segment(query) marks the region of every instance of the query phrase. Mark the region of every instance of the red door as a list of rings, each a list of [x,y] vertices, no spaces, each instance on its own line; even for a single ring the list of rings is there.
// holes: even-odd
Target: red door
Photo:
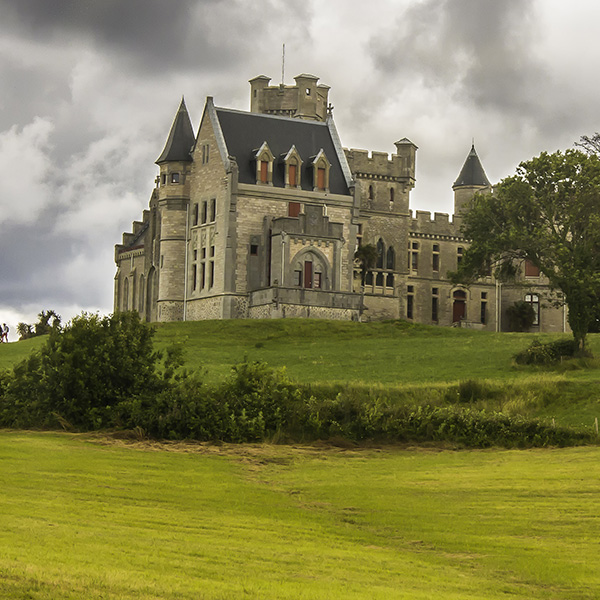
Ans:
[[[465,318],[466,314],[466,292],[458,290],[453,293],[453,323],[458,322]]]

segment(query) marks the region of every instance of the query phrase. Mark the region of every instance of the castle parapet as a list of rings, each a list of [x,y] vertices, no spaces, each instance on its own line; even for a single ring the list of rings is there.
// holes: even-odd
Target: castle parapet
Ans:
[[[414,178],[414,160],[410,161],[408,157],[395,154],[389,155],[388,153],[375,151],[371,152],[361,149],[345,149],[346,156],[352,171],[356,176],[371,176],[384,177],[394,179],[399,179]]]
[[[412,231],[430,235],[447,235],[455,237],[460,235],[460,228],[456,222],[451,221],[448,213],[435,212],[432,218],[432,212],[417,210],[415,215],[412,219],[411,226]]]

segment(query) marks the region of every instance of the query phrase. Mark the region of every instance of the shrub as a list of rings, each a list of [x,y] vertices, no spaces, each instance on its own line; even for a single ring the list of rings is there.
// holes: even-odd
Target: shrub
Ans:
[[[157,369],[161,356],[153,351],[152,340],[154,330],[140,320],[137,312],[123,312],[104,317],[84,314],[74,318],[63,330],[53,327],[44,346],[14,367],[3,384],[4,390],[0,413],[1,425],[51,426],[57,423],[68,423],[81,429],[96,429],[113,425],[113,407],[130,398],[154,394],[164,387],[165,379],[159,376]]]
[[[564,357],[572,357],[577,353],[578,349],[576,341],[570,337],[565,339],[557,340],[543,345],[539,340],[534,340],[528,348],[516,354],[513,358],[517,364],[526,365],[550,365],[558,362]]]
[[[529,330],[535,321],[535,312],[530,303],[521,300],[516,302],[507,308],[507,314],[509,319],[511,331],[523,332]]]

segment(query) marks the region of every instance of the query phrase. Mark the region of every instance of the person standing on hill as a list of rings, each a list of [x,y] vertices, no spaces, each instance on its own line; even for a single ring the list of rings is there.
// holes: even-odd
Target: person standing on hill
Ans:
[[[8,327],[5,322],[2,326],[1,330],[0,341],[8,343],[8,339],[9,327]]]

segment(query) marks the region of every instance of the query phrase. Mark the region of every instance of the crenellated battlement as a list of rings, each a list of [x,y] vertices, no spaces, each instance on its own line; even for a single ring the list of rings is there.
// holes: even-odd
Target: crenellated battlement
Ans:
[[[411,219],[411,233],[416,234],[435,235],[457,237],[461,237],[460,224],[456,219],[451,220],[449,214],[438,212],[432,213],[428,211],[417,210],[415,214],[411,209],[410,213]]]

